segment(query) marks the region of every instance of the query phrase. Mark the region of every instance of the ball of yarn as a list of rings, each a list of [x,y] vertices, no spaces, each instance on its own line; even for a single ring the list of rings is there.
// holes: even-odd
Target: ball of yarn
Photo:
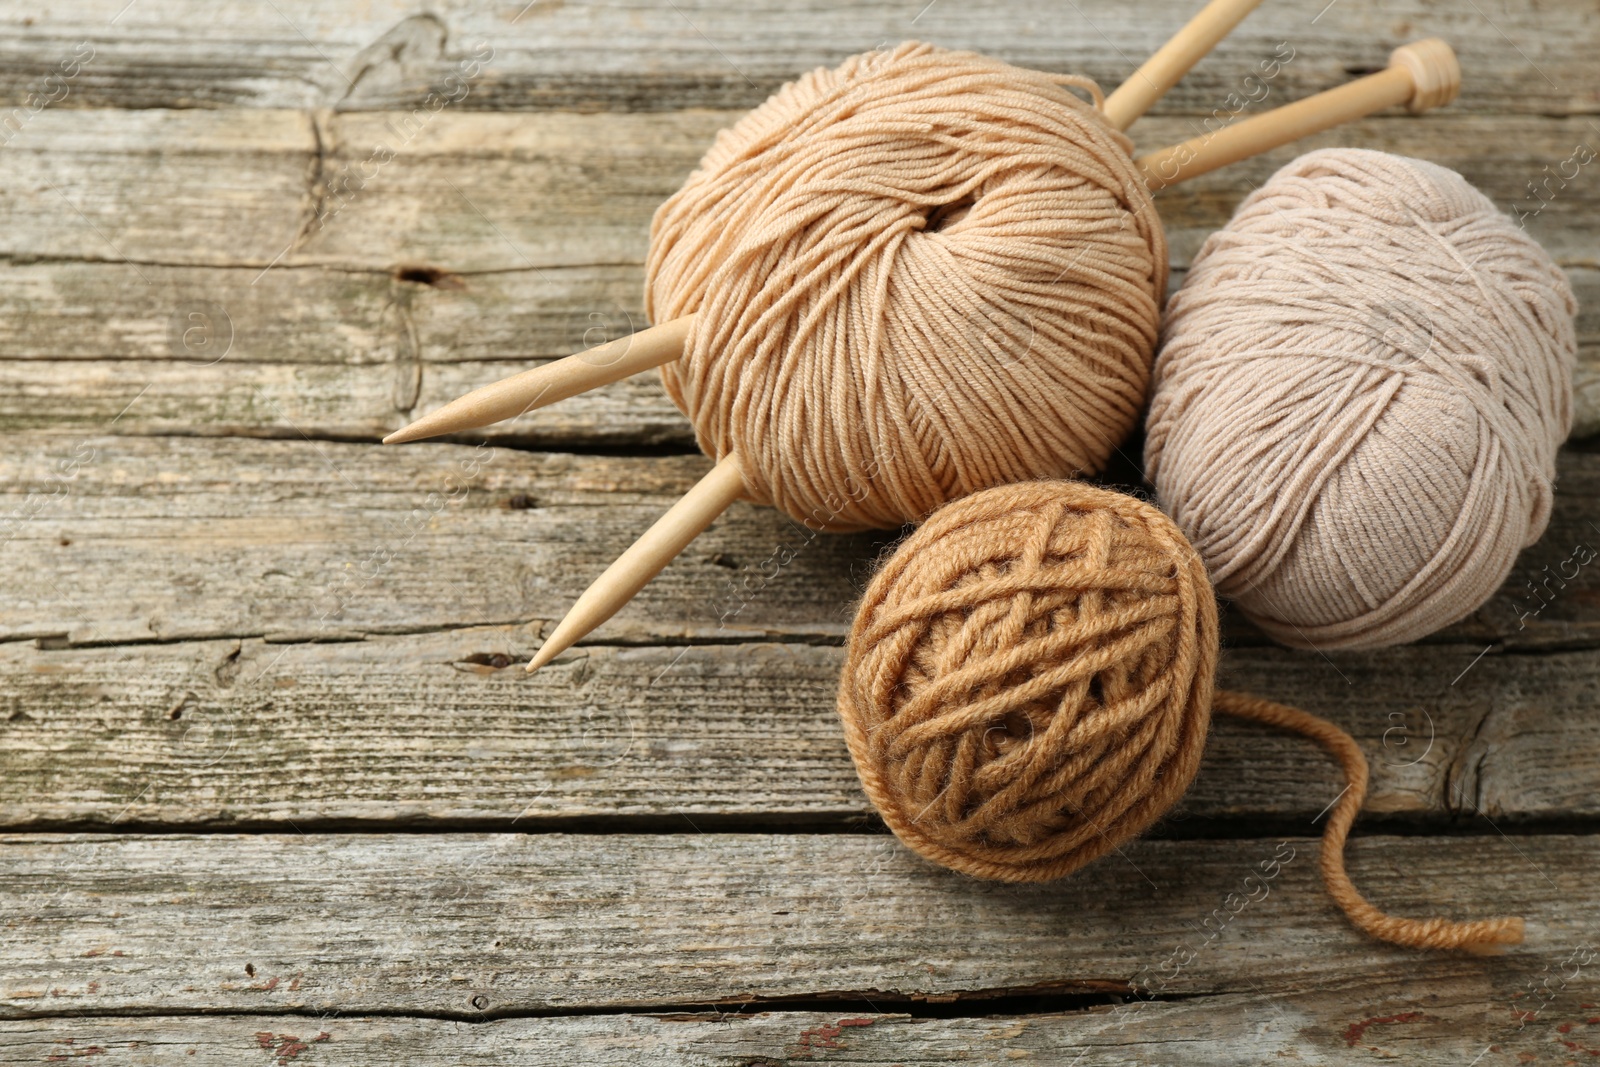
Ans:
[[[850,634],[838,701],[849,747],[866,792],[898,838],[929,859],[974,876],[1035,882],[1063,876],[1137,835],[1178,800],[1197,770],[1208,727],[1218,645],[1216,605],[1199,558],[1165,514],[1138,500],[1080,482],[1032,482],[992,488],[944,506],[901,545],[868,586]]]
[[[1084,80],[1025,70],[983,56],[912,43],[808,73],[722,133],[684,186],[655,213],[647,266],[647,307],[654,322],[696,313],[683,358],[662,369],[668,393],[693,422],[701,448],[716,459],[738,450],[750,499],[775,506],[817,529],[895,528],[948,500],[994,484],[1098,471],[1135,424],[1145,401],[1167,271],[1165,238],[1125,137],[1061,83],[1097,90]]]
[[[1145,458],[1159,501],[1198,549],[1219,592],[1277,641],[1297,647],[1376,647],[1414,640],[1471,614],[1504,582],[1520,549],[1540,537],[1551,513],[1555,455],[1570,426],[1575,302],[1564,274],[1533,240],[1453,170],[1372,150],[1313,151],[1285,167],[1244,201],[1229,224],[1206,241],[1180,291],[1172,299],[1156,369]]]

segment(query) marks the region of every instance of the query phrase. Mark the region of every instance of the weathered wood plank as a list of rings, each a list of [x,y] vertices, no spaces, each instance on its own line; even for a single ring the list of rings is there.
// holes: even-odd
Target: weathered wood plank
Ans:
[[[1016,0],[958,4],[859,5],[828,0],[737,4],[716,0],[664,5],[521,3],[491,7],[455,0],[427,4],[396,0],[332,7],[309,0],[279,0],[275,4],[178,2],[123,11],[125,0],[95,0],[44,10],[17,4],[0,43],[0,102],[13,108],[35,93],[60,99],[58,87],[45,81],[69,56],[92,55],[57,106],[407,108],[426,105],[431,91],[459,108],[627,110],[754,106],[780,83],[809,68],[908,37],[985,51],[1018,64],[1090,75],[1110,90],[1199,7],[1195,0],[1158,0],[1135,7],[1091,0],[1042,15],[1037,7]],[[1539,114],[1594,111],[1590,62],[1597,35],[1590,4],[1464,6],[1433,0],[1381,5],[1374,0],[1344,0],[1326,11],[1287,4],[1259,9],[1159,105],[1164,112],[1209,113],[1284,41],[1297,55],[1273,83],[1282,100],[1307,95],[1384,64],[1390,48],[1421,36],[1443,35],[1458,49],[1467,75],[1459,108]],[[462,64],[484,54],[480,41],[494,50],[482,73]]]
[[[316,265],[384,270],[416,262],[459,273],[642,262],[651,214],[682,182],[719,129],[738,118],[737,111],[580,115],[440,112],[406,139],[395,135],[405,116],[394,113],[311,114],[297,111],[128,111],[51,109],[36,117],[0,158],[0,256],[229,266]],[[1347,145],[1401,151],[1457,168],[1505,209],[1527,212],[1527,228],[1566,264],[1594,266],[1600,186],[1589,167],[1539,201],[1528,188],[1596,135],[1588,118],[1459,115],[1446,111],[1419,117],[1379,117],[1320,135],[1164,192],[1159,200],[1179,265],[1185,262],[1206,234],[1223,224],[1238,201],[1282,164],[1314,146]],[[1135,130],[1142,148],[1182,141],[1201,129],[1194,118],[1151,118]]]
[[[706,470],[701,456],[622,457],[535,453],[483,446],[432,444],[387,449],[326,441],[16,435],[0,459],[0,586],[0,639],[57,635],[76,643],[396,632],[557,620],[591,580]],[[877,553],[895,534],[827,535],[805,530],[771,509],[737,504],[594,638],[651,641],[735,626],[811,638],[836,638],[848,623],[851,604]],[[1600,542],[1600,454],[1568,450],[1561,459],[1555,517],[1544,538],[1525,552],[1509,583],[1484,608],[1437,641],[1593,648],[1600,640],[1600,568],[1582,563]],[[115,383],[123,407],[148,403],[136,377]],[[1235,640],[1260,641],[1246,629],[1234,628]]]
[[[1367,838],[1353,848],[1355,875],[1380,903],[1411,913],[1526,911],[1532,941],[1499,961],[1419,957],[1366,944],[1326,905],[1305,839],[1266,899],[1229,922],[1225,902],[1278,843],[1202,840],[1218,834],[1305,833],[1339,783],[1308,743],[1223,723],[1193,793],[1162,833],[1060,887],[983,887],[928,868],[885,836],[697,835],[686,829],[862,829],[868,818],[830,707],[840,633],[878,540],[813,538],[766,511],[739,507],[596,639],[530,679],[516,665],[592,574],[705,468],[698,456],[612,459],[437,446],[400,453],[328,440],[366,441],[473,385],[636,325],[645,226],[718,129],[796,71],[911,33],[1113,83],[1194,8],[1190,0],[1128,8],[1099,0],[1044,21],[1027,5],[990,0],[886,10],[822,0],[662,6],[443,3],[148,5],[94,1],[0,19],[0,111],[19,103],[84,39],[96,51],[54,108],[10,119],[0,160],[0,428],[18,431],[0,464],[0,826],[26,828],[678,830],[666,836],[20,837],[0,846],[0,1016],[0,1059],[122,1055],[128,1062],[275,1060],[596,1062],[1007,1061],[1089,1046],[1088,1062],[1239,1062],[1291,1054],[1340,1061],[1360,1052],[1469,1063],[1587,1052],[1600,841],[1590,837]],[[1556,522],[1491,606],[1429,647],[1327,658],[1260,647],[1236,626],[1223,681],[1309,706],[1352,728],[1375,762],[1369,815],[1406,829],[1584,827],[1600,810],[1600,577],[1572,561],[1600,536],[1600,455],[1566,455]],[[1317,140],[1407,151],[1457,167],[1510,210],[1538,207],[1530,186],[1593,138],[1595,12],[1345,0],[1320,11],[1264,7],[1138,131],[1142,146],[1183,138],[1282,40],[1297,47],[1270,103],[1332,85],[1408,38],[1439,32],[1458,44],[1469,76],[1462,102],[1420,122],[1389,116]],[[673,1010],[756,995],[887,1005],[978,991],[1056,996],[1132,989],[1177,1000],[1000,1021],[786,1013],[732,1023],[652,1017],[504,1018],[530,1012]],[[691,440],[653,380],[641,379],[490,434],[522,445],[633,448]],[[1596,304],[1600,206],[1589,167],[1527,221]],[[1177,267],[1291,149],[1164,197]],[[412,115],[481,38],[496,52],[467,95],[432,117]],[[1579,433],[1600,429],[1600,329],[1585,317]],[[292,1015],[73,1020],[62,1014],[221,1012]],[[388,145],[399,149],[364,185],[351,182]],[[428,1013],[442,1018],[345,1019],[359,1011]]]
[[[1356,933],[1327,900],[1317,875],[1313,841],[1140,842],[1058,884],[1022,886],[982,883],[933,868],[884,835],[339,835],[20,837],[0,841],[8,905],[0,951],[0,1014],[8,1016],[209,1011],[474,1014],[664,1007],[765,997],[822,997],[843,992],[892,1001],[1036,987],[1061,992],[1140,992],[1165,996],[1302,992],[1357,983],[1477,982],[1488,1012],[1512,1021],[1526,978],[1587,948],[1581,988],[1592,988],[1600,844],[1592,837],[1366,838],[1350,847],[1351,873],[1373,900],[1405,914],[1516,912],[1530,918],[1529,941],[1496,959],[1424,954],[1375,943]]]
[[[12,431],[56,428],[97,432],[375,439],[407,421],[409,412],[431,408],[484,382],[641,327],[641,271],[635,266],[578,267],[452,279],[448,290],[398,279],[389,273],[321,268],[258,270],[69,262],[13,265],[0,300],[0,426]],[[490,432],[497,438],[540,444],[694,446],[692,433],[653,375],[643,375]]]
[[[841,655],[837,648],[743,640],[705,647],[581,648],[530,678],[519,667],[537,643],[527,628],[503,626],[335,643],[205,642],[47,650],[16,643],[0,646],[0,825],[23,828],[125,825],[178,827],[437,826],[520,828],[585,821],[684,830],[709,818],[718,826],[859,825],[872,818],[838,728],[833,701]],[[1233,649],[1225,657],[1221,684],[1274,697],[1332,717],[1362,742],[1374,770],[1366,812],[1393,825],[1436,828],[1486,817],[1498,825],[1591,819],[1600,814],[1600,726],[1590,714],[1600,690],[1600,652],[1501,656],[1458,645],[1322,658],[1280,649]],[[1248,819],[1305,829],[1336,795],[1341,782],[1320,749],[1297,737],[1219,719],[1202,773],[1161,832],[1182,838],[1234,832]]]
[[[120,380],[128,372],[155,383],[151,400],[118,426],[125,432],[241,433],[372,438],[483,380],[642,324],[639,270],[650,212],[669,194],[729,113],[612,116],[441,114],[366,185],[351,189],[339,176],[368,160],[396,117],[382,114],[310,117],[291,111],[200,112],[51,111],[28,126],[29,139],[0,156],[0,254],[22,260],[0,305],[6,325],[0,329],[0,425],[18,429],[108,422],[126,403]],[[1349,142],[1412,151],[1459,167],[1510,209],[1534,211],[1527,185],[1587,134],[1582,120],[1544,121],[1437,116],[1424,121],[1381,120],[1352,131]],[[589,439],[604,445],[687,443],[687,430],[647,378],[489,433],[545,445]],[[1529,228],[1569,264],[1586,309],[1596,306],[1597,197],[1583,173],[1528,219]],[[1163,203],[1180,267],[1250,187],[1293,153],[1286,150],[1165,195]],[[1579,434],[1600,430],[1600,332],[1587,314],[1579,382]],[[405,267],[469,273],[424,286],[389,276]],[[1185,120],[1156,120],[1153,142],[1188,135]],[[109,362],[176,359],[181,367],[111,367]]]
[[[1595,1042],[1590,1013],[1578,1006],[1588,982],[1565,992],[1559,1003],[1521,1028],[1493,1003],[1494,991],[1479,977],[1462,974],[1428,980],[1363,984],[1296,994],[1265,990],[1261,994],[1209,996],[1190,1001],[1138,1001],[1079,1010],[1011,1016],[977,1001],[970,1009],[983,1017],[925,1018],[842,1006],[837,1010],[527,1018],[432,1019],[327,1015],[238,1015],[136,1018],[98,1017],[0,1021],[0,1046],[18,1062],[45,1062],[51,1056],[95,1055],[98,1067],[186,1064],[190,1067],[230,1067],[242,1061],[337,1063],[347,1067],[389,1067],[397,1063],[618,1067],[633,1064],[766,1067],[798,1063],[1015,1065],[1018,1061],[1089,1066],[1170,1063],[1226,1067],[1288,1059],[1324,1063],[1369,1057],[1416,1063],[1511,1064],[1520,1053],[1561,1058]]]
[[[194,111],[48,110],[37,115],[0,153],[0,233],[0,254],[11,258],[80,259],[118,262],[267,263],[294,238],[311,204],[308,185],[316,155],[311,116],[302,112],[265,110],[234,114]]]
[[[0,427],[11,433],[64,430],[97,436],[112,433],[213,437],[230,436],[375,442],[419,415],[481,385],[528,368],[539,360],[436,364],[425,368],[414,360],[401,337],[394,362],[327,363],[307,362],[269,363],[227,360],[209,368],[174,360],[0,361]],[[655,374],[645,374],[462,439],[501,442],[535,448],[648,448],[660,445],[688,452],[696,447],[692,427],[668,399]]]
[[[413,357],[428,363],[513,361],[556,358],[646,326],[642,308],[643,272],[638,263],[557,268],[446,278],[430,284],[406,280],[390,270],[322,268],[272,269],[164,266],[147,264],[56,261],[7,264],[7,285],[0,293],[0,362],[91,363],[106,361],[178,361],[213,389],[224,380],[204,372],[225,359],[229,370],[241,364],[387,364]]]
[[[580,456],[451,445],[389,449],[327,442],[82,437],[47,435],[0,456],[7,597],[0,605],[0,638],[65,633],[73,641],[170,640],[197,637],[399,631],[556,618],[594,575],[708,466],[703,456],[631,457]],[[826,536],[801,529],[771,509],[737,504],[618,621],[625,626],[653,616],[671,629],[715,630],[721,622],[837,635],[848,621],[842,612],[877,543],[891,535]],[[796,558],[780,567],[766,561],[786,546]],[[765,602],[760,613],[740,607],[757,592]]]
[[[641,269],[625,264],[496,273],[448,279],[439,287],[396,279],[389,272],[308,268],[257,270],[69,262],[13,265],[0,298],[0,426],[8,430],[67,429],[88,433],[278,436],[373,440],[478,385],[643,326]],[[650,373],[462,438],[509,442],[538,447],[670,445],[693,448],[693,434]],[[1575,266],[1567,271],[1580,300],[1576,438],[1600,432],[1600,271]],[[127,402],[147,384],[151,387],[132,408]]]
[[[178,111],[53,110],[40,113],[0,158],[1,256],[265,267],[309,262],[386,269],[428,258],[451,270],[519,269],[639,260],[651,211],[682,180],[728,115],[717,113],[588,116],[439,114],[390,160],[373,157],[396,139],[394,114],[319,116],[299,111]],[[380,204],[388,236],[370,232]],[[514,187],[528,196],[508,204],[504,194]]]
[[[53,262],[12,267],[0,299],[0,426],[11,431],[60,429],[91,433],[269,436],[374,440],[472,388],[643,326],[641,270],[627,265],[474,275],[448,290],[393,279],[388,273],[311,268],[271,271],[252,287],[253,271]],[[690,425],[666,397],[655,374],[645,374],[504,424],[459,437],[538,447],[694,446]],[[1575,438],[1600,433],[1600,270],[1568,269],[1580,302]],[[127,402],[148,383],[150,388],[131,409]]]

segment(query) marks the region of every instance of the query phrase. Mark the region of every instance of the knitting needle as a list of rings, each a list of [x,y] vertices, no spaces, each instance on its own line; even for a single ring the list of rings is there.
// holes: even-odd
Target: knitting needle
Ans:
[[[1153,189],[1158,189],[1400,103],[1416,113],[1451,102],[1459,92],[1460,69],[1453,51],[1440,39],[1426,39],[1394,50],[1387,70],[1135,160]],[[737,453],[730,453],[592,585],[542,646],[527,669],[534,671],[614,614],[740,494],[743,488]],[[657,329],[673,333],[673,343],[647,343],[648,358],[662,364],[679,355],[690,323],[686,316]],[[519,395],[512,404],[484,405],[484,412],[525,410],[539,402],[538,395],[526,403]],[[583,388],[548,389],[567,397]],[[1121,114],[1118,121],[1131,122],[1137,111]]]
[[[1460,66],[1448,43],[1433,37],[1395,49],[1386,70],[1135,159],[1154,191],[1392,106],[1405,105],[1415,114],[1451,102],[1460,90]],[[689,315],[479,388],[384,438],[384,443],[402,443],[493,424],[680,358],[694,315]],[[1106,111],[1112,124],[1125,129],[1155,99],[1150,88],[1164,81],[1168,87],[1261,0],[1214,0],[1107,100]]]
[[[1202,58],[1206,55],[1259,4],[1262,0],[1212,0],[1103,102],[1103,114],[1111,126],[1124,131],[1167,92]]]
[[[385,444],[399,444],[490,425],[678,359],[693,320],[692,314],[484,386],[453,401],[382,439]],[[1110,125],[1124,131],[1235,27],[1262,0],[1212,0],[1105,100],[1103,114]]]
[[[448,433],[491,425],[679,358],[694,316],[685,316],[487,385],[456,399],[384,438],[384,444],[403,443]]]
[[[1459,64],[1445,42],[1429,39],[1395,50],[1389,70],[1136,160],[1154,188],[1160,188],[1383,108],[1403,103],[1418,112],[1451,101],[1459,90]],[[397,442],[488,424],[680,357],[693,317],[687,316],[476,391],[388,438]],[[738,455],[731,452],[593,583],[539,649],[527,669],[535,671],[615,614],[744,491]],[[1131,122],[1136,115],[1124,113],[1118,121]]]
[[[1137,158],[1135,162],[1145,174],[1150,188],[1154,191],[1389,107],[1404,105],[1415,114],[1451,102],[1460,90],[1460,67],[1455,55],[1446,42],[1433,37],[1396,48],[1386,70],[1247,119],[1193,139]]]
[[[542,645],[525,669],[534,672],[614,615],[744,491],[738,452],[730,452],[618,559],[592,583]],[[639,348],[615,359],[596,358],[598,348],[481,388],[385,439],[396,443],[456,430],[483,426],[680,357],[693,316],[686,316],[634,335]],[[1124,130],[1239,22],[1261,0],[1214,0],[1112,95],[1118,106],[1108,122]]]
[[[385,443],[400,443],[488,425],[681,357],[693,317],[685,316],[626,338],[480,388],[385,438]],[[744,491],[739,455],[729,453],[589,587],[545,641],[528,666],[530,672],[539,668],[614,615]],[[1121,130],[1136,119],[1261,0],[1213,0],[1135,74],[1113,97],[1119,102],[1108,121]]]
[[[527,671],[535,671],[615,614],[745,491],[740,458],[737,451],[728,453],[628,549],[582,594],[528,664]]]
[[[1387,70],[1137,158],[1150,188],[1155,191],[1391,106],[1403,104],[1418,112],[1450,102],[1459,91],[1460,69],[1453,52],[1443,40],[1427,39],[1396,49]],[[384,443],[402,443],[490,425],[680,358],[695,315],[690,314],[609,343],[478,388],[384,438]]]

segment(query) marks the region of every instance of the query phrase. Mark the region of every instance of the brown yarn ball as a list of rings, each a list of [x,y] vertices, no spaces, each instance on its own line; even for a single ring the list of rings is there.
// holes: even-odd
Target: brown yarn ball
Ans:
[[[910,43],[802,76],[720,135],[683,188],[655,213],[647,268],[646,308],[655,323],[696,313],[683,358],[662,368],[668,393],[693,422],[701,449],[718,459],[738,451],[749,497],[820,530],[888,529],[920,518],[944,502],[995,484],[1099,471],[1137,422],[1146,394],[1168,266],[1164,234],[1126,138],[1062,83],[1099,93],[1087,80],[1025,70],[983,56]]]
[[[1178,801],[1197,771],[1208,728],[1218,647],[1217,610],[1200,558],[1169,519],[1153,506],[1121,494],[1077,482],[1033,482],[992,488],[944,506],[902,544],[869,584],[850,633],[838,705],[854,762],[868,796],[900,839],[925,857],[964,873],[1009,881],[1040,881],[1064,876],[1139,834]]]

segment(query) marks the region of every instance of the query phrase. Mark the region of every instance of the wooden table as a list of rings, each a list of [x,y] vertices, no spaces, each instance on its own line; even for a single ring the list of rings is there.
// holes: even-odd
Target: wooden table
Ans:
[[[0,159],[0,542],[0,1061],[213,1064],[1346,1063],[1398,1056],[1411,1063],[1591,1062],[1600,1030],[1600,565],[1573,563],[1600,543],[1600,386],[1600,162],[1569,162],[1599,141],[1595,3],[1268,2],[1133,132],[1142,149],[1190,137],[1263,59],[1292,48],[1267,103],[1283,103],[1381,66],[1395,44],[1435,33],[1457,45],[1466,74],[1460,102],[1420,119],[1389,113],[1313,141],[1408,151],[1461,170],[1553,250],[1584,301],[1577,434],[1562,456],[1555,519],[1500,594],[1469,620],[1417,646],[1366,655],[1287,652],[1230,620],[1223,683],[1298,703],[1351,729],[1371,756],[1375,784],[1349,858],[1358,886],[1399,914],[1527,915],[1528,943],[1498,958],[1416,954],[1365,941],[1329,906],[1315,873],[1317,817],[1339,792],[1334,771],[1309,744],[1221,721],[1192,794],[1156,834],[1060,884],[1020,888],[976,883],[929,867],[881,831],[857,786],[830,700],[852,601],[887,537],[811,535],[769,511],[738,505],[610,625],[533,678],[518,667],[585,584],[708,466],[655,380],[642,378],[454,442],[381,449],[379,436],[475,385],[639,327],[648,220],[720,129],[798,71],[912,35],[1114,84],[1188,16],[1195,3],[713,0],[637,5],[82,0],[50,9],[0,4]],[[1241,197],[1296,152],[1286,149],[1162,195],[1178,273]],[[1271,858],[1286,859],[1265,897],[1236,912],[1223,902]]]

